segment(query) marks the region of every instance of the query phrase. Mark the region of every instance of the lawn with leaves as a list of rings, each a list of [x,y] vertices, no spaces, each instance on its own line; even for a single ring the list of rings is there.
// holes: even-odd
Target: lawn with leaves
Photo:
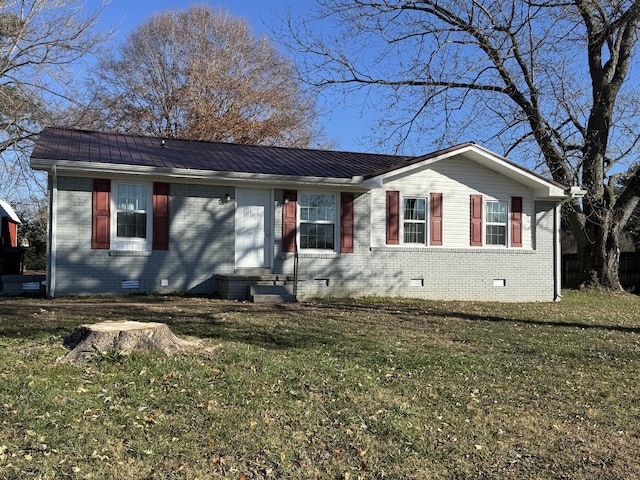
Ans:
[[[0,301],[0,478],[15,479],[216,479],[307,479],[448,478],[622,479],[639,478],[640,459],[640,297],[568,292],[562,302],[546,304],[508,304],[375,299],[337,300],[272,306],[203,298],[145,297],[73,299],[7,299]],[[178,337],[198,339],[201,349],[171,357],[154,354],[97,353],[85,366],[55,363],[65,352],[61,339],[79,325],[107,320],[157,321],[167,323]]]

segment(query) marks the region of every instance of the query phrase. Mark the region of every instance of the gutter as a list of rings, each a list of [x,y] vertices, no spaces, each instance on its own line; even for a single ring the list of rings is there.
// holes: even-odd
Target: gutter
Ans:
[[[51,171],[57,167],[59,171],[71,172],[81,176],[89,176],[93,174],[112,175],[134,175],[157,176],[168,178],[214,182],[223,182],[231,184],[260,184],[269,183],[275,187],[291,187],[291,185],[309,185],[331,187],[348,187],[360,190],[368,190],[363,184],[364,179],[361,175],[348,178],[307,176],[295,176],[276,174],[253,173],[203,170],[196,170],[181,168],[168,168],[164,167],[116,164],[101,164],[90,162],[84,162],[64,160],[51,160],[31,158],[30,163],[32,168],[38,170]]]

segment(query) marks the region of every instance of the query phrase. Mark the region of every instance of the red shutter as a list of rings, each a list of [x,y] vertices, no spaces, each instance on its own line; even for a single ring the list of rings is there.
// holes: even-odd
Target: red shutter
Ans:
[[[153,183],[153,224],[152,231],[153,229],[152,248],[155,250],[169,250],[169,204],[170,190],[169,183]]]
[[[511,197],[511,247],[522,247],[522,197]]]
[[[430,193],[430,245],[437,246],[442,246],[442,193]]]
[[[285,202],[283,206],[283,221],[282,232],[283,238],[282,240],[283,244],[282,248],[284,252],[296,252],[296,239],[297,217],[297,191],[293,190],[283,191]]]
[[[482,195],[471,195],[471,215],[470,238],[470,246],[482,246]]]
[[[400,223],[400,196],[398,191],[386,191],[386,210],[387,208],[386,217],[386,243],[395,245],[399,244]]]
[[[94,179],[93,186],[92,213],[92,249],[110,249],[110,205],[111,181],[107,179]]]
[[[8,222],[9,240],[10,247],[17,247],[17,224],[12,222]]]
[[[354,194],[349,192],[341,192],[341,224],[340,235],[341,239],[340,248],[340,253],[354,253]]]

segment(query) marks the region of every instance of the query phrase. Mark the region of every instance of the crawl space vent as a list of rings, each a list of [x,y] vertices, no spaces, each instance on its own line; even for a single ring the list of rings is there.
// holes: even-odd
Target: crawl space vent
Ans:
[[[39,291],[41,287],[41,283],[39,282],[22,282],[21,287],[22,291],[30,292],[35,291]]]

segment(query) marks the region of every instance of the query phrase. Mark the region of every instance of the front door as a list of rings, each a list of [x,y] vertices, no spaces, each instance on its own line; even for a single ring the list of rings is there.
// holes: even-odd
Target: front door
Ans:
[[[269,268],[270,264],[271,238],[271,190],[236,188],[235,238],[235,260],[236,268]]]

